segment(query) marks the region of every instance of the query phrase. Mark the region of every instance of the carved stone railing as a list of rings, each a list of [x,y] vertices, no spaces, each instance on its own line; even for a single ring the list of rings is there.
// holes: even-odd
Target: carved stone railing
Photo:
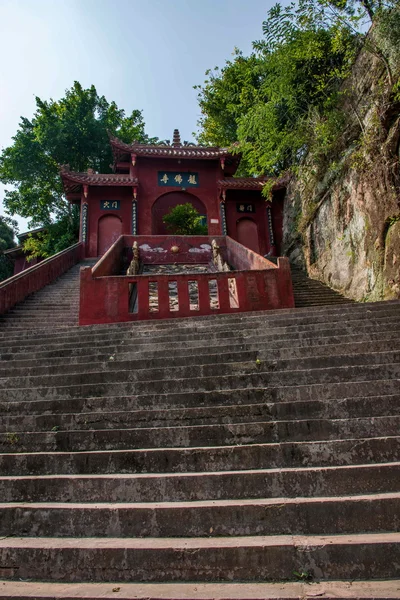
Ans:
[[[121,256],[124,249],[128,252],[128,264],[136,260],[134,242],[138,242],[139,259],[146,264],[202,264],[206,266],[213,261],[213,239],[208,237],[150,236],[121,236],[96,266],[81,269],[80,298],[80,314],[79,321],[81,325],[170,318],[265,310],[294,307],[293,292],[288,258],[278,258],[278,265],[274,264],[227,237],[220,236],[215,241],[214,249],[218,253],[216,246],[221,248],[222,269],[215,272],[194,272],[167,274],[157,273],[153,274],[119,275],[116,265],[121,265]],[[226,271],[222,263],[229,263],[235,270]]]

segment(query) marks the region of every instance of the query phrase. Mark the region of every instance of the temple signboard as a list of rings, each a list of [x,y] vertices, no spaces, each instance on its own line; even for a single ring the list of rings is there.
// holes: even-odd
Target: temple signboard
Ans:
[[[158,185],[161,186],[186,188],[195,187],[199,187],[199,180],[198,173],[177,172],[163,171],[158,171]]]
[[[237,203],[237,212],[246,213],[255,213],[255,205],[252,203]]]
[[[100,208],[103,210],[119,210],[120,208],[120,200],[101,200],[100,203]]]

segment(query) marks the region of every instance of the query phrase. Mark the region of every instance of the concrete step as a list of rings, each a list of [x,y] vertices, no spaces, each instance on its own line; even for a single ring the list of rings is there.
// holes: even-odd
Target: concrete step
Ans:
[[[26,367],[46,365],[70,364],[90,361],[103,360],[109,361],[112,356],[116,361],[132,358],[132,360],[140,359],[149,361],[171,359],[177,357],[185,357],[204,354],[224,354],[228,352],[257,351],[259,357],[271,358],[271,350],[273,350],[273,358],[283,358],[320,355],[337,355],[363,351],[381,351],[389,349],[397,350],[399,345],[399,333],[394,327],[388,327],[387,331],[363,333],[349,335],[322,337],[309,336],[296,340],[266,340],[248,337],[246,341],[242,338],[231,340],[226,344],[219,342],[200,345],[197,342],[190,346],[186,343],[171,345],[163,344],[157,345],[152,349],[143,349],[133,342],[120,342],[112,344],[108,343],[106,349],[101,344],[97,347],[87,346],[77,346],[55,350],[44,350],[37,352],[31,350],[27,353],[2,353],[2,361],[7,374],[12,371],[13,367]]]
[[[400,395],[389,395],[381,397],[345,399],[338,401],[322,401],[296,402],[225,405],[213,405],[212,412],[209,407],[196,406],[174,409],[158,409],[123,411],[116,411],[93,410],[89,412],[60,412],[49,414],[27,414],[19,415],[1,414],[0,432],[31,431],[69,430],[104,429],[127,427],[165,427],[230,423],[251,422],[274,420],[287,420],[324,418],[343,419],[354,417],[369,417],[397,415],[400,413]]]
[[[82,537],[141,538],[145,537],[162,538],[238,536],[295,535],[326,535],[362,533],[375,533],[400,530],[400,493],[359,496],[299,498],[283,498],[243,500],[135,504],[125,503],[76,504],[72,503],[32,503],[28,505],[16,503],[0,504],[0,536],[7,536],[11,532],[13,537]]]
[[[1,472],[4,476],[31,475],[71,475],[167,473],[192,473],[252,470],[261,468],[326,467],[386,463],[390,461],[400,461],[400,436],[387,437],[313,441],[225,446],[182,448],[172,447],[168,448],[127,450],[105,450],[81,452],[75,450],[71,452],[33,452],[25,453],[18,451],[17,444],[13,444],[14,450],[0,455]]]
[[[0,569],[3,577],[6,573],[8,579],[28,579],[33,578],[57,582],[61,579],[66,582],[96,581],[100,582],[111,581],[180,581],[278,581],[296,580],[295,572],[307,572],[318,578],[329,580],[342,579],[381,579],[395,576],[396,566],[400,561],[400,533],[377,533],[328,536],[274,536],[164,539],[156,538],[11,538],[0,540],[0,563],[7,566]]]
[[[65,329],[60,328],[59,333],[60,337],[56,338],[58,332],[53,332],[49,339],[26,340],[23,344],[10,340],[2,346],[1,356],[6,358],[18,353],[26,356],[32,352],[55,352],[70,350],[72,354],[77,351],[77,347],[91,349],[108,347],[112,348],[135,345],[138,351],[152,351],[167,348],[188,348],[205,346],[214,344],[259,343],[269,342],[283,345],[296,344],[305,340],[324,338],[337,338],[342,336],[370,334],[375,335],[381,333],[400,332],[400,314],[398,318],[388,318],[379,322],[361,323],[357,321],[353,323],[322,324],[318,331],[313,328],[301,328],[285,330],[278,328],[259,329],[252,331],[239,331],[233,330],[203,334],[199,333],[181,335],[177,334],[170,337],[164,336],[160,339],[144,336],[141,340],[130,335],[125,337],[119,333],[94,337],[92,335],[73,338],[67,338],[64,334]]]
[[[18,430],[14,432],[0,434],[0,452],[38,452],[65,451],[114,450],[142,448],[191,447],[203,447],[220,445],[261,444],[291,441],[310,441],[357,438],[396,436],[400,429],[400,416],[392,415],[385,417],[362,417],[350,419],[315,419],[221,424],[175,427],[99,429],[60,431],[42,431],[26,432]]]
[[[381,316],[399,315],[400,303],[382,303],[377,306],[365,305],[351,305],[333,309],[325,308],[319,311],[315,310],[315,315],[305,314],[301,311],[292,310],[286,311],[270,311],[258,313],[244,313],[240,318],[236,315],[223,315],[211,317],[202,317],[186,319],[180,319],[175,322],[174,331],[188,332],[224,329],[228,331],[234,323],[237,329],[240,325],[244,326],[248,329],[252,327],[259,328],[261,324],[271,325],[275,328],[283,325],[308,324],[324,323],[330,320],[343,323],[345,315],[349,317],[349,321],[355,320],[365,320],[369,321],[373,318]],[[112,333],[119,333],[127,331],[137,334],[144,333],[148,336],[164,332],[170,332],[171,324],[169,320],[166,324],[160,325],[156,322],[110,325],[80,328],[76,328],[71,332],[66,329],[66,335],[82,335]],[[32,337],[37,338],[37,331],[33,337],[32,332],[27,331],[19,336],[28,339]],[[48,331],[44,331],[45,336],[49,337]]]
[[[260,371],[287,371],[341,367],[339,366],[372,365],[400,362],[400,340],[396,340],[392,346],[399,346],[398,350],[375,352],[373,346],[367,353],[364,348],[357,347],[355,352],[347,354],[339,348],[334,352],[324,356],[315,350],[309,357],[305,356],[285,359],[271,358],[270,352],[245,351],[217,353],[204,353],[199,355],[193,354],[176,358],[172,357],[168,360],[168,369],[172,377],[185,378],[185,371],[190,371],[189,376],[196,376],[195,368],[211,364],[219,374],[223,374],[227,363],[234,363],[239,366],[247,362],[250,369],[252,364]],[[159,372],[165,373],[166,357],[155,359],[139,359],[135,358],[124,360],[112,353],[104,361],[76,362],[70,364],[42,366],[7,369],[0,369],[0,388],[17,384],[22,387],[33,386],[40,379],[41,384],[47,384],[52,385],[61,374],[64,381],[66,375],[77,375],[84,372],[87,376],[90,373],[125,371],[138,374],[138,379],[143,379],[144,372],[148,372],[151,379],[159,379]],[[381,344],[381,348],[386,349],[388,344]]]
[[[131,395],[181,393],[190,393],[217,390],[228,390],[244,388],[265,388],[286,387],[295,388],[297,394],[301,393],[300,386],[308,386],[323,385],[326,390],[334,385],[346,381],[345,389],[350,382],[357,382],[361,385],[366,382],[385,381],[385,388],[377,393],[396,393],[400,376],[400,363],[337,367],[308,370],[263,372],[253,363],[227,363],[223,365],[218,365],[216,371],[225,375],[216,374],[211,365],[206,365],[184,371],[175,370],[180,379],[171,379],[171,372],[160,370],[156,374],[161,379],[151,379],[155,371],[139,371],[128,374],[124,371],[88,373],[90,374],[65,375],[58,386],[34,387],[31,385],[43,383],[35,378],[26,378],[25,384],[30,387],[16,387],[13,379],[11,383],[5,382],[0,391],[0,402],[31,401],[46,399],[53,399],[118,395],[122,396]],[[58,382],[58,376],[54,376],[53,383]]]
[[[317,384],[292,386],[258,387],[215,389],[201,391],[183,392],[176,390],[169,393],[158,392],[115,396],[111,394],[107,396],[59,396],[25,398],[21,400],[21,393],[13,401],[8,395],[6,400],[0,401],[0,414],[51,414],[57,412],[64,413],[139,410],[145,410],[150,406],[161,406],[165,409],[174,408],[185,408],[232,404],[233,398],[235,404],[249,404],[263,402],[285,403],[290,402],[305,402],[334,400],[340,402],[347,399],[378,397],[392,395],[397,396],[399,389],[399,379],[377,379],[375,380],[351,381],[326,384]]]
[[[398,492],[398,483],[400,476],[400,462],[392,462],[366,465],[277,469],[264,469],[199,473],[118,474],[88,475],[4,476],[0,477],[0,502],[73,502],[77,503],[120,502],[167,502],[263,498],[356,495]]]
[[[74,583],[43,583],[31,581],[27,582],[0,580],[0,599],[5,600],[16,598],[23,600],[115,600],[117,592],[119,599],[128,600],[244,600],[304,600],[321,597],[325,600],[399,600],[400,579],[382,581],[333,581],[315,582],[311,580],[306,582],[254,583],[206,583],[202,582],[186,583]]]

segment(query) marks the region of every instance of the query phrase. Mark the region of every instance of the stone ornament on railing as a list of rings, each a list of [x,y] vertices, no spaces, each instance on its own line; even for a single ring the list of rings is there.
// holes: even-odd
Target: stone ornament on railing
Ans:
[[[137,275],[139,271],[140,260],[139,253],[139,249],[137,241],[134,241],[132,248],[133,254],[133,256],[130,264],[127,271],[127,275],[132,276]]]
[[[226,272],[230,271],[229,265],[226,263],[222,257],[220,248],[217,243],[215,239],[213,239],[212,242],[212,253],[213,257],[212,260],[214,265],[219,272]]]

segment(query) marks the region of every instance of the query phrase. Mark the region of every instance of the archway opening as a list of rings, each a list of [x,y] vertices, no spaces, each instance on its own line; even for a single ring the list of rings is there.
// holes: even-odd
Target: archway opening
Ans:
[[[152,207],[152,235],[168,235],[169,232],[166,227],[163,221],[163,217],[173,208],[178,205],[189,203],[197,210],[199,214],[205,218],[205,223],[207,223],[207,211],[202,201],[192,194],[185,192],[170,192],[159,197],[154,203]]]
[[[239,242],[244,246],[260,254],[259,240],[258,235],[258,228],[256,223],[251,219],[247,218],[243,218],[238,220],[237,225],[237,238]]]
[[[98,224],[98,256],[102,256],[111,246],[119,237],[122,233],[122,224],[121,220],[118,216],[114,215],[105,215],[99,219]]]

